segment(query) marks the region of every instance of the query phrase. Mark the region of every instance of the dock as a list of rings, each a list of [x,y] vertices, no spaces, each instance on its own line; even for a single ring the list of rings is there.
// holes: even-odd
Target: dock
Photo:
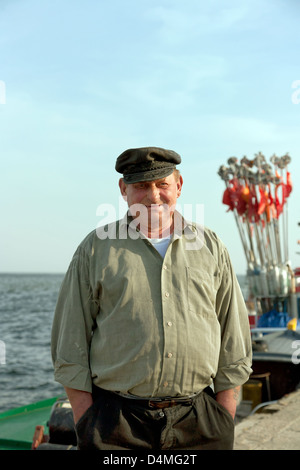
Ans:
[[[236,425],[235,432],[235,441],[234,450],[256,450],[254,451],[268,450],[272,451],[279,450],[300,450],[300,388],[296,391],[282,397],[276,402],[262,408],[255,413],[245,418]]]

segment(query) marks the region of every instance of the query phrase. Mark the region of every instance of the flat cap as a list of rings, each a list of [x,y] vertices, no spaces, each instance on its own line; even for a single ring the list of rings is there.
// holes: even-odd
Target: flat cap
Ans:
[[[115,167],[116,171],[123,174],[124,183],[133,183],[143,181],[149,181],[164,178],[168,176],[173,172],[177,165],[181,163],[181,156],[174,151],[156,147],[143,147],[141,148],[129,149],[123,152],[117,159]]]

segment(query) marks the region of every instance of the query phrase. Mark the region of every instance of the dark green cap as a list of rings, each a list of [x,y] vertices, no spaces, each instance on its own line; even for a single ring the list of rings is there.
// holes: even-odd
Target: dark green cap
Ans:
[[[177,164],[181,164],[181,159],[180,155],[173,151],[155,147],[142,147],[144,148],[129,149],[122,153],[117,159],[115,167],[116,171],[123,174],[124,182],[128,184],[143,181],[149,181],[164,178],[172,174]]]

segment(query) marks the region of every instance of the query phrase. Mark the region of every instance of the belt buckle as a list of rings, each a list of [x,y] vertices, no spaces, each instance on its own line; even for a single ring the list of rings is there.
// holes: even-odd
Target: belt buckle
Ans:
[[[149,400],[148,405],[149,403],[149,407],[158,409],[165,408],[173,406],[177,404],[172,397],[166,397],[162,398],[156,398],[152,400]]]
[[[162,408],[162,404],[163,400],[161,399],[156,398],[156,399],[149,400],[148,404],[150,408]]]

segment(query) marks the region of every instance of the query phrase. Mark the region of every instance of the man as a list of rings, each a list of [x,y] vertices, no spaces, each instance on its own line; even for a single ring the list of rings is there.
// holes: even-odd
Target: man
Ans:
[[[63,282],[56,309],[52,334],[52,351],[56,380],[64,385],[73,410],[79,449],[233,449],[234,419],[240,386],[246,382],[251,372],[251,345],[247,312],[226,248],[213,232],[201,226],[187,222],[175,209],[176,202],[181,193],[183,180],[176,167],[181,161],[181,157],[173,151],[152,147],[126,150],[117,159],[116,170],[123,175],[119,183],[121,193],[130,208],[124,219],[94,231],[79,245]]]

